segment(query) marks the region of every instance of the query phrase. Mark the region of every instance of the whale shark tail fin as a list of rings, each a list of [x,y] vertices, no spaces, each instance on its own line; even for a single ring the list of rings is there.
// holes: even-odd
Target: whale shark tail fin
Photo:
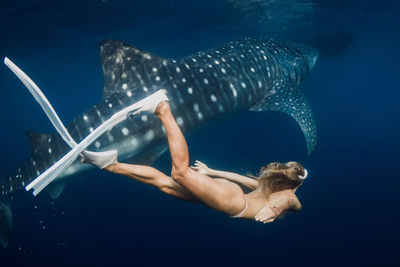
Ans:
[[[172,63],[172,61],[144,51],[136,48],[128,44],[115,40],[109,40],[101,45],[100,53],[101,57],[102,67],[104,75],[104,81],[103,100],[113,93],[122,89],[127,89],[127,81],[129,81],[129,90],[135,90],[139,88],[147,88],[143,91],[148,91],[150,94],[160,88],[157,86],[157,82],[161,82],[158,78],[168,75],[166,67],[167,66]]]
[[[3,247],[7,247],[8,246],[11,235],[12,227],[12,213],[11,208],[8,204],[1,202],[0,203],[0,243]]]
[[[294,87],[288,84],[281,84],[273,87],[271,91],[263,98],[250,108],[251,111],[266,111],[270,110],[283,112],[294,118],[301,128],[306,140],[308,154],[309,156],[314,149],[317,141],[317,135],[316,126],[312,110],[308,101],[302,93]]]

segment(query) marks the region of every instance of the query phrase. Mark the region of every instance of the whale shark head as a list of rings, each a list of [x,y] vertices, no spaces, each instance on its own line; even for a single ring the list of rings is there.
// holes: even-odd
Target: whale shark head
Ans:
[[[310,46],[304,44],[298,43],[294,43],[293,46],[303,55],[304,59],[305,60],[309,71],[311,71],[313,68],[319,56],[319,54],[318,50]]]
[[[283,74],[287,79],[288,81],[292,82],[296,85],[298,85],[304,81],[304,80],[309,74],[313,68],[319,56],[319,52],[314,48],[304,44],[292,42],[284,41],[277,41],[273,43],[274,54],[277,54],[277,59],[282,67]]]

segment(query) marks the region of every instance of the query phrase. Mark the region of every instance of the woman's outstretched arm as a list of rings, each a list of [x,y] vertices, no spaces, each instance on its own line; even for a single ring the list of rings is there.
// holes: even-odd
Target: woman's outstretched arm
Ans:
[[[200,161],[196,161],[194,166],[190,167],[193,169],[199,172],[207,175],[214,178],[220,178],[224,179],[240,184],[247,187],[248,188],[254,190],[258,187],[258,181],[252,178],[231,172],[216,170],[210,168],[206,165]]]

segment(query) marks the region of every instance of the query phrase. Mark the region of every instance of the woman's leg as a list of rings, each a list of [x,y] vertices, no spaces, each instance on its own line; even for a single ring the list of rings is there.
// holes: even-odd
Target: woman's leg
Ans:
[[[237,214],[243,210],[245,206],[245,197],[243,192],[239,186],[233,183],[224,183],[214,180],[208,176],[199,173],[189,168],[189,154],[186,141],[171,112],[168,102],[161,102],[158,106],[155,112],[162,122],[165,128],[168,140],[172,161],[172,167],[171,176],[175,181],[202,202],[210,207],[228,214],[233,215]]]
[[[143,183],[148,184],[157,188],[163,192],[169,195],[185,200],[193,202],[198,202],[198,200],[189,192],[177,183],[170,177],[156,169],[148,166],[128,164],[116,162],[108,166],[104,169],[110,172],[126,176]]]

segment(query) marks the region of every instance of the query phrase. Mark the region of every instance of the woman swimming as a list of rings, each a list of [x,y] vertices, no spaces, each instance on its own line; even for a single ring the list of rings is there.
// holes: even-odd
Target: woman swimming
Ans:
[[[301,205],[295,194],[296,190],[303,182],[307,175],[307,171],[297,162],[279,163],[271,163],[261,168],[259,176],[251,178],[234,173],[210,169],[203,163],[196,161],[195,166],[189,168],[189,153],[186,141],[171,112],[167,96],[163,94],[155,100],[144,105],[139,111],[150,111],[157,115],[165,127],[172,161],[171,177],[149,166],[120,163],[116,161],[116,156],[107,163],[98,164],[90,154],[84,154],[81,161],[93,164],[110,172],[127,176],[138,181],[154,186],[163,192],[174,197],[188,201],[204,204],[211,208],[222,212],[235,218],[242,218],[251,219],[265,223],[271,222],[289,212],[301,210]],[[245,194],[238,184],[253,190],[249,193]]]

